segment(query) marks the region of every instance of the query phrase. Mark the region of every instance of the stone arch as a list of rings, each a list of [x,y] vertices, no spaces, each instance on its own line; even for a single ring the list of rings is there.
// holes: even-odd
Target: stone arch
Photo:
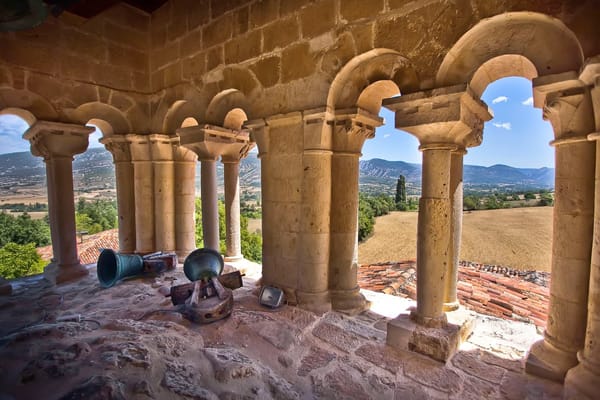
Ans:
[[[104,138],[109,137],[114,135],[114,131],[112,125],[106,121],[102,119],[96,118],[92,118],[85,124],[88,126],[90,125],[95,126],[101,130],[103,139]]]
[[[195,118],[191,117],[187,117],[182,121],[181,126],[182,128],[199,125],[197,120]]]
[[[384,81],[389,82],[378,84],[378,88],[384,88],[385,92],[381,96],[387,96],[387,92],[394,91],[393,86],[409,91],[416,90],[419,86],[419,80],[416,72],[410,61],[394,50],[386,49],[374,49],[351,59],[339,72],[333,81],[327,99],[327,109],[330,113],[334,113],[336,109],[342,109],[356,107],[360,98],[362,104],[373,109],[376,101],[375,92],[369,91],[370,95],[361,96],[367,87],[378,81]],[[381,102],[382,97],[377,101]]]
[[[163,120],[162,129],[163,133],[174,133],[178,128],[186,126],[198,125],[197,119],[189,116],[194,115],[193,103],[186,100],[176,100],[168,110]],[[190,118],[194,120],[195,124],[188,124],[186,123]]]
[[[29,127],[33,126],[37,120],[34,114],[27,110],[19,108],[12,107],[8,107],[0,110],[0,115],[14,115],[22,119],[27,123]]]
[[[223,91],[214,96],[210,102],[207,109],[205,118],[207,123],[232,129],[240,129],[242,124],[249,118],[245,110],[248,110],[249,104],[245,95],[240,90],[231,88]],[[226,126],[226,123],[235,125],[237,126]],[[244,120],[240,121],[241,118],[245,118]]]
[[[510,76],[519,76],[527,79],[532,80],[538,76],[537,70],[534,64],[524,56],[513,54],[505,54],[493,58],[486,61],[476,69],[469,83],[470,88],[477,97],[481,97],[488,85],[496,80]]]
[[[470,81],[479,67],[489,60],[504,55],[519,55],[524,57],[532,63],[539,75],[555,74],[570,71],[578,71],[583,63],[584,59],[582,48],[574,33],[566,27],[562,21],[543,14],[530,12],[511,12],[498,15],[481,21],[461,37],[447,53],[438,70],[436,81],[438,86],[449,86]]]
[[[91,119],[103,121],[104,125],[110,125],[110,132],[113,134],[124,134],[131,133],[132,129],[130,122],[121,111],[110,105],[99,102],[89,102],[81,105],[71,112],[70,116],[74,121],[83,124],[87,124]],[[104,131],[102,127],[100,129]]]
[[[59,114],[49,101],[37,94],[27,90],[23,90],[8,88],[0,88],[0,109],[7,108],[16,108],[26,110],[36,116],[36,118],[44,120],[55,121],[59,119]]]

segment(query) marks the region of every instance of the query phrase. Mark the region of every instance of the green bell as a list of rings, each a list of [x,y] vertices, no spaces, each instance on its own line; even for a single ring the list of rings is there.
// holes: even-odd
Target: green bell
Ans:
[[[104,249],[99,256],[97,263],[97,275],[102,287],[107,288],[114,286],[118,281],[127,277],[134,276],[142,274],[144,270],[143,259],[141,256],[132,254],[125,255],[116,253],[113,249]]]
[[[208,281],[210,278],[218,276],[222,273],[224,266],[224,262],[220,253],[215,250],[206,248],[202,248],[194,251],[188,255],[184,262],[184,267],[183,267],[186,277],[192,281],[203,280]]]

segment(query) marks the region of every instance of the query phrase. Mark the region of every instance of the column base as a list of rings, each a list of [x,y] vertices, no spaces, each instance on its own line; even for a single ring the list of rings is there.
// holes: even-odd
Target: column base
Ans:
[[[236,262],[244,260],[244,259],[243,255],[239,254],[241,255],[228,256],[224,256],[224,262]]]
[[[315,293],[310,293],[306,292],[296,291],[296,296],[297,306],[303,309],[311,311],[318,314],[322,314],[331,311],[331,304],[329,292],[327,291]]]
[[[401,350],[408,350],[420,353],[428,356],[438,361],[447,362],[458,351],[460,344],[466,340],[473,331],[475,319],[472,314],[461,308],[447,314],[447,324],[440,321],[429,320],[429,326],[418,323],[414,315],[402,314],[388,323],[386,341],[388,345]]]
[[[456,302],[444,303],[443,307],[443,311],[448,312],[450,312],[458,310],[460,306],[460,304],[457,300]]]
[[[196,249],[185,249],[183,250],[176,250],[175,252],[179,260],[185,260],[185,259],[189,254],[195,250]]]
[[[527,373],[558,382],[563,382],[566,374],[568,370],[577,365],[578,361],[575,353],[571,353],[557,348],[546,340],[540,340],[532,345],[526,360],[525,369]]]
[[[564,399],[593,399],[597,397],[600,392],[600,365],[590,363],[578,355],[581,363],[568,371],[565,378],[564,387]]]
[[[88,269],[84,266],[80,264],[68,265],[60,265],[54,262],[47,265],[44,270],[43,274],[45,279],[55,285],[79,279],[88,275],[89,273]]]
[[[370,304],[360,292],[360,289],[358,287],[348,290],[331,290],[331,305],[334,310],[350,315],[355,315],[369,309]]]

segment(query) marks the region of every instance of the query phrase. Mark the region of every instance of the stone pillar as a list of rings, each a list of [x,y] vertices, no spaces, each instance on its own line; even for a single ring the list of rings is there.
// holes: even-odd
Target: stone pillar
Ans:
[[[225,202],[226,226],[226,261],[237,261],[243,258],[241,247],[240,210],[240,196],[239,173],[239,160],[222,158],[224,166],[224,180]]]
[[[328,286],[330,234],[331,178],[331,126],[325,123],[324,112],[311,113],[303,114],[303,142],[302,165],[301,208],[300,232],[297,259],[298,270],[297,287],[297,300],[300,307],[316,312],[325,312],[331,309]]]
[[[202,226],[204,247],[220,251],[219,240],[219,225],[218,204],[217,191],[216,168],[216,159],[201,159],[201,195],[202,217]]]
[[[395,111],[396,127],[415,135],[421,143],[420,149],[423,153],[422,194],[419,205],[417,248],[417,308],[409,315],[401,315],[388,324],[387,343],[395,347],[419,352],[441,361],[447,361],[456,351],[461,341],[466,340],[472,328],[471,319],[467,312],[462,309],[446,313],[444,307],[450,297],[451,289],[456,287],[456,275],[452,269],[453,259],[458,243],[453,239],[459,226],[452,223],[460,218],[453,214],[453,200],[460,186],[460,159],[456,158],[452,169],[453,152],[480,143],[483,123],[491,118],[486,105],[474,96],[465,84],[452,87],[441,88],[384,100],[383,105]],[[451,170],[455,173],[453,182],[455,186],[451,194]],[[455,202],[458,214],[462,214],[462,209]]]
[[[360,313],[368,307],[368,303],[360,291],[357,280],[358,264],[358,210],[359,188],[359,162],[360,152],[366,139],[374,137],[376,128],[382,124],[382,119],[361,109],[357,109],[350,113],[338,112],[333,122],[333,143],[331,193],[331,232],[329,286],[333,308],[351,314]]]
[[[116,190],[118,214],[119,244],[119,251],[122,253],[134,253],[136,246],[135,204],[134,179],[134,169],[131,160],[131,155],[128,142],[125,136],[115,136],[103,137],[100,141],[112,155],[115,168]]]
[[[545,378],[562,381],[567,371],[577,364],[577,351],[584,347],[593,228],[595,146],[587,140],[587,135],[593,131],[593,118],[589,92],[580,81],[565,80],[565,73],[558,76],[547,76],[534,80],[534,93],[535,107],[544,107],[544,118],[552,123],[556,139],[551,143],[555,148],[555,199],[553,219],[553,235],[550,298],[547,324],[543,340],[533,345],[527,358],[526,371]]]
[[[154,194],[154,177],[149,140],[149,135],[144,135],[130,134],[125,136],[130,143],[130,148],[134,170],[134,178],[133,183],[135,195],[135,214],[136,236],[136,253],[144,254],[156,251],[155,242]]]
[[[161,251],[170,252],[174,251],[176,247],[175,234],[175,201],[174,196],[175,174],[175,168],[173,160],[173,142],[176,138],[165,135],[154,134],[149,136],[149,140],[152,160],[154,181],[153,189],[154,199],[155,241],[155,251]]]
[[[588,398],[596,398],[600,392],[600,63],[590,63],[584,67],[579,79],[590,86],[590,90],[595,122],[595,132],[588,135],[588,139],[596,142],[595,181],[595,190],[594,221],[590,278],[588,297],[586,330],[583,350],[579,350],[578,357],[579,364],[567,372],[565,380],[565,398],[571,399]]]
[[[52,282],[57,284],[76,279],[88,274],[87,269],[80,264],[77,249],[73,187],[72,164],[73,156],[84,152],[88,145],[89,135],[94,129],[89,127],[44,121],[39,121],[26,131],[23,137],[30,142],[32,155],[44,157],[46,165],[46,171],[48,191],[48,204],[51,227],[51,236],[54,254],[53,262],[46,267],[44,273],[45,278]]]
[[[450,197],[451,211],[450,222],[451,228],[450,253],[446,284],[444,294],[444,311],[453,311],[459,308],[459,303],[457,295],[457,288],[459,257],[461,244],[463,209],[463,158],[466,153],[465,149],[459,149],[451,153],[450,180]]]
[[[175,183],[174,187],[175,205],[175,229],[176,251],[179,258],[183,260],[191,252],[196,248],[195,239],[196,226],[195,217],[195,198],[196,194],[195,183],[197,155],[190,150],[176,144],[174,144],[175,172]]]

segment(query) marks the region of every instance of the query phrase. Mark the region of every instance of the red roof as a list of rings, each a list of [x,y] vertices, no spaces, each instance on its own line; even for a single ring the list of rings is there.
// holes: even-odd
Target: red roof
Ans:
[[[93,264],[97,262],[101,249],[107,248],[119,250],[118,229],[113,229],[90,235],[83,235],[83,242],[78,236],[77,241],[78,252],[81,264]],[[50,261],[53,255],[52,246],[48,246],[37,248],[37,251],[44,260]]]

